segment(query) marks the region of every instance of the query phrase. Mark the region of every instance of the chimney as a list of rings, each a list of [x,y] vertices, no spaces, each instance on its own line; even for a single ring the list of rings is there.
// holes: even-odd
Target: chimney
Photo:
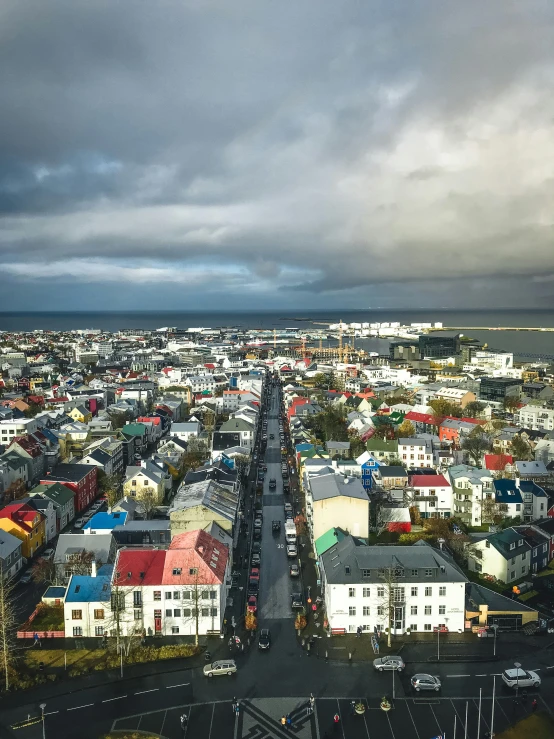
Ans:
[[[97,575],[97,568],[95,559],[93,559],[91,563],[91,577],[95,578]]]

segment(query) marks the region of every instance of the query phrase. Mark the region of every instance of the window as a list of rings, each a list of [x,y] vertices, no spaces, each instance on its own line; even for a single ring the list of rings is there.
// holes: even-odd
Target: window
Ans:
[[[208,599],[209,595],[208,591],[202,591],[201,594],[201,598],[204,599]]]
[[[187,618],[191,616],[191,609],[189,608],[184,608],[183,611],[183,617]]]
[[[430,624],[425,624],[424,626],[424,630],[427,631],[431,631],[432,629],[432,625]]]
[[[417,569],[412,569],[411,572],[411,576],[416,577],[418,576],[419,572],[419,570]]]
[[[82,620],[82,610],[72,610],[72,620]]]
[[[190,600],[191,598],[191,592],[189,591],[185,591],[182,593],[183,599],[184,600]]]
[[[363,590],[363,597],[366,598],[370,597],[370,588],[368,587],[364,587]]]
[[[394,577],[400,577],[398,578],[404,577],[404,569],[402,568],[395,568],[394,571]]]
[[[134,611],[134,620],[138,621],[142,619],[142,610],[137,609],[135,610]]]
[[[356,607],[354,606],[350,606],[349,609],[349,616],[355,616],[356,614]]]
[[[181,575],[181,568],[173,568],[172,574],[176,576],[179,575]]]
[[[433,575],[433,569],[425,569],[425,577],[432,577]]]
[[[94,619],[99,620],[103,620],[104,618],[104,609],[95,609],[94,612]]]
[[[411,614],[409,615],[417,615],[418,613],[418,607],[413,605],[411,607]]]
[[[427,597],[431,597],[432,595],[432,587],[425,587],[425,596]]]
[[[416,587],[412,587],[411,590],[411,596],[413,597],[417,597],[418,595],[418,588]]]
[[[379,616],[383,616],[384,614],[384,606],[378,606],[377,609],[377,615]]]
[[[370,616],[370,607],[368,606],[363,606],[363,616]]]
[[[154,591],[153,596],[154,601],[161,601],[161,591]]]
[[[217,592],[212,590],[211,592],[210,590],[209,596],[211,600],[215,600],[217,597]]]
[[[148,480],[144,480],[143,482],[143,486],[146,487],[148,486]]]
[[[104,632],[104,627],[102,626],[96,626],[95,629],[95,636],[103,636]]]
[[[178,591],[174,591],[173,594],[173,600],[180,600],[180,592]]]
[[[82,636],[82,627],[73,627],[73,635],[74,637],[78,636]]]
[[[196,568],[189,568],[189,575],[197,575],[198,573],[198,569]]]
[[[362,569],[362,577],[369,578],[371,575],[371,570],[369,569]]]
[[[140,591],[133,591],[133,604],[136,608],[137,606],[141,607],[142,605],[142,592]]]
[[[445,615],[446,611],[446,609],[445,605],[439,605],[439,615]]]
[[[167,617],[171,617],[172,615],[172,609],[170,608],[165,610],[165,616]]]
[[[165,592],[165,599],[167,600],[171,599],[172,595],[171,592]]]
[[[512,571],[510,574],[510,579],[515,579],[515,575],[516,575],[515,571]]]
[[[428,605],[426,605],[425,608],[425,615],[428,616],[432,614],[432,607]]]
[[[179,634],[179,627],[177,626],[172,626],[172,634]]]
[[[384,597],[385,593],[385,591],[384,587],[378,587],[377,590],[377,597]]]
[[[214,607],[213,607],[209,609],[210,611],[210,615],[213,617],[217,617],[218,613],[218,609]]]
[[[413,632],[417,631],[417,624],[411,624],[409,628],[411,629],[409,630]]]
[[[439,586],[439,596],[443,597],[446,596],[446,588],[445,586],[441,586],[440,588]]]
[[[519,539],[521,540],[518,540],[518,546],[523,546],[523,539]]]
[[[401,602],[405,600],[405,588],[401,587],[397,587],[393,588],[393,600],[396,602]]]
[[[174,609],[173,613],[174,617],[181,617],[181,609],[177,608],[178,609]]]
[[[355,588],[351,588],[353,587],[349,588],[349,592],[348,593],[349,597],[355,597],[356,593]]]
[[[509,547],[510,550],[514,550],[516,545],[514,544],[516,543],[512,542]]]

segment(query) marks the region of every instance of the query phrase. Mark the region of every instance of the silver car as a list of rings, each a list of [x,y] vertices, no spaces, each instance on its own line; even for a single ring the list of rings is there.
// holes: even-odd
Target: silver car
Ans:
[[[390,670],[395,670],[400,672],[404,669],[405,665],[401,657],[399,656],[386,656],[384,657],[378,658],[373,661],[373,665],[375,669],[379,671]]]
[[[412,676],[411,681],[412,686],[416,691],[427,690],[433,690],[437,692],[441,689],[441,683],[438,677],[428,674],[420,673]]]
[[[219,675],[231,675],[237,672],[237,668],[234,660],[228,659],[230,660],[220,660],[204,666],[203,671],[204,675],[211,678],[211,677]]]

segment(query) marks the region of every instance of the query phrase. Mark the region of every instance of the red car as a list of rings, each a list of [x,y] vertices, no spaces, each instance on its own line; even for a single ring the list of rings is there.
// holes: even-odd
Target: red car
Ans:
[[[260,577],[260,572],[259,568],[255,567],[251,569],[251,570],[249,578],[252,580],[254,579],[259,581]]]
[[[255,595],[251,595],[248,599],[247,606],[247,611],[251,613],[256,613],[257,609],[257,598]]]

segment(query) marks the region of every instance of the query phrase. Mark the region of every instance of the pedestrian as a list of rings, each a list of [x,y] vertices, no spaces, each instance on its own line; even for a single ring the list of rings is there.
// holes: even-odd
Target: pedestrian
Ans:
[[[287,714],[286,717],[286,724],[287,730],[290,730],[292,726],[292,720],[290,714]]]
[[[284,727],[286,730],[286,717],[284,714],[281,718],[280,722],[283,728]]]
[[[335,713],[333,719],[334,724],[336,725],[340,722],[340,718],[338,714],[339,713]]]
[[[185,712],[184,714],[182,714],[180,718],[181,728],[184,731],[186,728],[188,721],[188,716]]]
[[[538,702],[536,698],[532,700],[532,711],[535,712],[537,708],[538,704]]]
[[[355,700],[352,700],[351,703],[351,712],[353,716],[355,713],[355,706],[356,704]]]
[[[313,709],[315,704],[315,698],[312,692],[310,695],[309,700],[311,708]]]

